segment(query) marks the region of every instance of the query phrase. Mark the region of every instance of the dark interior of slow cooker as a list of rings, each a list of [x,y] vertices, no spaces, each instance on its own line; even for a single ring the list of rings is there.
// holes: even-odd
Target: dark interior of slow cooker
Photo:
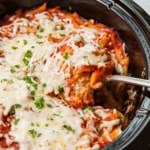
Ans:
[[[147,63],[144,51],[138,38],[134,32],[130,27],[130,24],[126,23],[123,18],[119,16],[109,8],[108,9],[108,5],[106,6],[105,2],[102,1],[98,2],[95,0],[57,0],[51,1],[53,0],[47,0],[48,6],[51,7],[59,6],[63,9],[67,10],[70,5],[74,11],[78,12],[82,17],[89,19],[95,19],[95,20],[115,29],[119,34],[120,38],[125,42],[127,52],[130,58],[129,73],[132,76],[138,77],[147,78]],[[45,1],[43,0],[38,0],[40,1],[32,0],[33,1],[27,0],[1,0],[0,5],[1,10],[0,15],[2,16],[7,13],[13,12],[15,10],[19,8],[23,8],[25,9],[35,7],[43,3]],[[132,120],[134,116],[136,111],[140,106],[143,99],[144,91],[144,89],[140,87],[132,86],[133,90],[136,91],[135,101],[132,103],[133,107],[132,106],[131,112],[126,112],[128,113],[127,115],[130,120]],[[122,112],[125,113],[128,106],[126,106],[131,104],[130,101],[126,101],[125,103],[124,101],[122,108],[126,108]],[[127,88],[130,87],[131,89],[131,86],[127,84]]]

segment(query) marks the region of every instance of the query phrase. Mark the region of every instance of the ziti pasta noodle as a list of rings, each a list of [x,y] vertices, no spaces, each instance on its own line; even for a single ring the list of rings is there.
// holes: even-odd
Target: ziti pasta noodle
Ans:
[[[62,10],[58,7],[46,9],[46,3],[39,7],[39,8],[24,12],[19,9],[16,14],[8,16],[1,21],[0,34],[0,123],[0,149],[23,150],[98,150],[104,147],[118,137],[122,132],[122,124],[124,120],[124,116],[115,108],[106,108],[94,105],[94,91],[100,89],[104,86],[102,80],[105,75],[115,73],[123,75],[127,74],[128,63],[129,59],[126,55],[124,45],[114,30],[100,23],[95,23],[94,20],[87,20],[80,17],[76,12],[72,13]]]

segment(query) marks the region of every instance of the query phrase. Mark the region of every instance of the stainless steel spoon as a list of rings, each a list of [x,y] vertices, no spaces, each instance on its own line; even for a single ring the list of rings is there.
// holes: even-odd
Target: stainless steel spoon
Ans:
[[[109,75],[105,77],[105,80],[108,81],[119,81],[128,83],[132,84],[146,87],[150,87],[150,80],[137,78],[128,76],[116,75]]]

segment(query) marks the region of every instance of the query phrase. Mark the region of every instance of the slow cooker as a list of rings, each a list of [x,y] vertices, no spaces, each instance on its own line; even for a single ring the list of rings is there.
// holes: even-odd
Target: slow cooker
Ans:
[[[73,10],[77,12],[85,18],[89,19],[91,18],[106,25],[115,29],[119,34],[122,40],[125,42],[127,51],[130,58],[129,72],[131,76],[148,79],[150,78],[150,16],[143,11],[137,4],[132,1],[128,0],[124,1],[125,0],[53,0],[55,1],[49,0],[20,0],[22,1],[16,0],[0,0],[0,16],[2,17],[6,14],[12,13],[16,10],[20,8],[27,9],[35,7],[40,5],[46,1],[49,7],[59,6],[63,9],[67,9],[70,5]],[[131,111],[127,112],[128,117],[130,121],[128,125],[120,136],[113,142],[103,149],[105,150],[120,150],[125,149],[129,150],[134,149],[141,149],[146,150],[150,149],[150,141],[148,138],[150,126],[149,119],[150,121],[150,88],[139,87],[135,86],[134,89],[137,93],[136,97],[136,101],[132,104],[133,106]],[[131,103],[129,102],[123,107],[127,108]],[[123,111],[126,113],[126,110]]]

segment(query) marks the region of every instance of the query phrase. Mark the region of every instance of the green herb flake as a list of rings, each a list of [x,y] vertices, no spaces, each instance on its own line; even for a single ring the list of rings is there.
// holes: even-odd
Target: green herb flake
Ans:
[[[9,113],[10,115],[14,115],[15,113],[15,109],[21,108],[23,106],[20,104],[16,104],[12,106]]]
[[[62,115],[58,113],[54,113],[51,115],[62,118]]]
[[[101,127],[99,125],[97,128],[97,131],[100,131],[101,129]]]
[[[63,34],[60,34],[61,37],[65,37],[67,35]]]
[[[18,65],[13,66],[16,68],[20,68],[20,66]]]
[[[19,48],[17,46],[13,46],[11,47],[13,50],[17,50]]]
[[[23,58],[23,61],[26,66],[29,64],[29,60],[28,60],[25,58]]]
[[[20,121],[20,119],[16,119],[14,122],[14,125],[18,125],[19,121]]]
[[[25,76],[24,78],[23,76],[23,80],[27,83],[32,84],[32,77],[30,76]]]
[[[39,31],[40,32],[44,32],[46,30],[44,28],[40,28]]]
[[[120,115],[117,117],[121,120],[124,118],[123,115]]]
[[[30,76],[26,76],[22,78],[24,79],[23,80],[27,83],[31,85],[33,85],[31,86],[35,88],[33,89],[37,89],[38,85],[37,83],[38,79],[37,77],[33,76],[34,77]],[[29,89],[30,91],[30,86]]]
[[[35,36],[39,39],[43,38],[43,36],[38,34]]]
[[[53,106],[51,104],[47,104],[47,107],[52,108]]]
[[[34,126],[34,124],[35,123],[31,122],[31,126]]]
[[[15,106],[12,106],[9,113],[10,115],[14,115],[15,113]]]
[[[93,112],[93,107],[92,106],[88,106],[84,108],[84,110]]]
[[[3,91],[7,91],[7,89],[5,88],[3,88]]]
[[[81,120],[84,120],[84,117],[80,117]]]
[[[64,92],[64,88],[62,86],[58,86],[58,89],[59,93],[63,93]]]
[[[53,33],[49,33],[48,37],[49,35],[51,38],[52,34]]]
[[[38,44],[42,44],[44,42],[39,41],[35,42]]]
[[[69,55],[67,51],[63,56],[63,58],[67,60],[69,57]]]
[[[24,55],[23,61],[26,66],[29,64],[29,60],[32,56],[33,54],[31,50],[27,50]]]
[[[11,73],[15,73],[17,71],[15,70],[19,68],[19,65],[14,65],[16,66],[11,66],[10,71]]]
[[[45,127],[48,127],[50,125],[46,124],[45,123]]]
[[[85,59],[89,57],[87,56],[83,56],[84,59],[85,57]]]
[[[37,137],[39,137],[43,134],[41,133],[39,133],[38,132]]]
[[[51,118],[49,119],[52,121],[55,119]]]
[[[14,67],[11,67],[10,70],[11,73],[15,73],[16,71]]]
[[[2,83],[3,82],[7,82],[9,80],[7,79],[3,78],[5,79],[1,79],[0,82]]]
[[[28,44],[28,41],[27,40],[23,40],[23,44],[26,45]]]
[[[30,92],[32,96],[36,96],[35,95],[36,92],[34,90]]]
[[[45,105],[45,101],[43,97],[38,97],[40,98],[37,98],[34,104],[35,104],[36,108],[41,109],[43,109]]]
[[[27,50],[24,56],[24,57],[29,58],[31,58],[33,54],[31,50]]]
[[[58,24],[55,26],[55,30],[64,30],[65,28],[63,24]]]
[[[6,78],[0,80],[1,84],[3,82],[8,82],[10,84],[14,83],[13,82],[13,80],[5,79]]]
[[[34,76],[32,77],[35,82],[39,82],[37,81],[39,80],[37,76]]]
[[[43,88],[47,87],[47,85],[48,84],[44,83],[42,85]]]
[[[28,131],[33,139],[34,138],[37,136],[37,131],[36,131],[33,129]]]
[[[36,127],[40,127],[40,124],[39,123],[35,124],[38,126]]]
[[[67,125],[63,125],[63,128],[68,129],[66,130],[73,132],[71,133],[75,133],[75,131],[71,126]]]
[[[20,104],[15,104],[15,108],[21,108],[23,106]]]

